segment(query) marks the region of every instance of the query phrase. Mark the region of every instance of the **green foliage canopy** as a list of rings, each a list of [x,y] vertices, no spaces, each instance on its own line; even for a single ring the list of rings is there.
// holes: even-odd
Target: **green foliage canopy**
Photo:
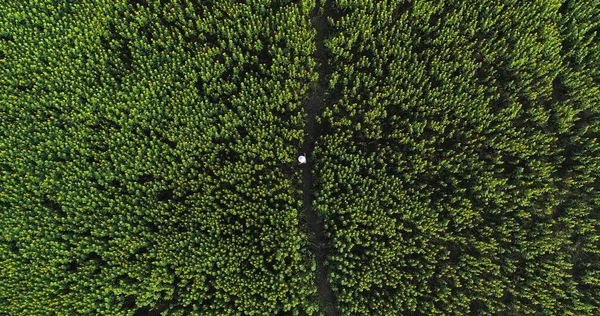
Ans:
[[[327,44],[332,61],[328,106],[319,119],[325,134],[317,141],[315,175],[318,181],[314,206],[324,220],[333,248],[329,262],[329,279],[338,297],[340,313],[368,315],[498,313],[598,314],[600,303],[598,228],[598,158],[599,78],[598,2],[568,1],[514,2],[502,4],[480,1],[334,1],[340,16],[330,19],[335,34]]]
[[[64,314],[132,314],[137,310],[156,310],[171,314],[214,314],[243,313],[259,315],[285,313],[312,314],[316,310],[312,255],[307,250],[307,239],[300,225],[299,173],[293,169],[296,151],[304,139],[302,103],[310,82],[316,80],[313,36],[308,14],[315,3],[208,1],[201,6],[195,1],[80,2],[4,1],[0,6],[0,104],[0,208],[0,314],[45,314],[57,311]]]

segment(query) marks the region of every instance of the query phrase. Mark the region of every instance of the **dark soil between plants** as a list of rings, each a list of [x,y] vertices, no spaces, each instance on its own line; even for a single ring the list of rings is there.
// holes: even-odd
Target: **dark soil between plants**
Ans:
[[[323,111],[325,98],[325,88],[328,84],[327,65],[328,56],[325,41],[329,34],[329,28],[327,18],[329,10],[327,4],[322,10],[318,5],[315,9],[315,14],[312,18],[312,23],[317,32],[316,39],[316,51],[315,58],[317,62],[318,80],[315,86],[311,88],[308,98],[304,103],[304,107],[307,117],[303,150],[307,156],[308,162],[303,168],[303,192],[304,218],[312,244],[312,248],[316,261],[316,283],[321,311],[327,316],[338,314],[335,306],[336,299],[328,279],[328,270],[325,263],[330,248],[330,244],[326,237],[323,222],[316,213],[313,207],[314,193],[313,185],[314,177],[312,170],[312,154],[316,140],[320,134],[320,129],[316,120],[317,115]]]

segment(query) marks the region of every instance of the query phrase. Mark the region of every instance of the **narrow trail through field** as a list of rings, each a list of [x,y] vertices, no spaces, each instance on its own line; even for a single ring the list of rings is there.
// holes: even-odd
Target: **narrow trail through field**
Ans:
[[[316,259],[316,283],[321,309],[326,316],[337,315],[335,307],[335,297],[328,280],[328,275],[325,260],[331,247],[325,235],[323,221],[319,219],[313,207],[314,194],[313,183],[312,162],[314,158],[311,154],[314,148],[315,142],[321,132],[316,121],[316,116],[324,110],[325,88],[328,84],[327,80],[327,58],[325,40],[329,33],[327,18],[329,10],[327,3],[321,11],[318,3],[315,9],[316,14],[312,18],[312,23],[316,30],[316,53],[317,69],[319,76],[318,81],[315,86],[311,88],[308,98],[303,105],[307,115],[303,151],[308,155],[308,164],[304,166],[303,175],[303,193],[304,215],[310,237],[313,245],[312,250]]]

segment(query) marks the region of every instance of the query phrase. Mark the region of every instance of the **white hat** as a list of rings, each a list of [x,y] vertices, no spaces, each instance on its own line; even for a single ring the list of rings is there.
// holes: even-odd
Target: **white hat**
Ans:
[[[301,155],[298,158],[299,163],[302,164],[306,163],[306,161],[307,161],[305,156]]]

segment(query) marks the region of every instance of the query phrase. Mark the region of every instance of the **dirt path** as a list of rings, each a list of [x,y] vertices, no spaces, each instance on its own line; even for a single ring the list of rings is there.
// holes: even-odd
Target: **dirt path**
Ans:
[[[319,79],[315,86],[311,88],[308,99],[304,102],[304,108],[307,114],[303,151],[308,155],[308,164],[304,166],[303,177],[303,192],[304,216],[313,246],[312,250],[316,258],[316,283],[321,309],[326,316],[337,315],[335,304],[336,299],[329,283],[327,269],[325,265],[325,260],[331,247],[325,235],[323,221],[319,219],[313,207],[314,193],[313,185],[312,162],[314,158],[311,154],[314,148],[315,142],[321,132],[315,118],[324,109],[325,89],[328,85],[326,48],[324,43],[329,34],[329,29],[327,19],[328,5],[325,6],[323,15],[319,11],[319,4],[315,9],[316,14],[312,19],[312,23],[317,32],[316,39],[316,59],[318,66]]]

